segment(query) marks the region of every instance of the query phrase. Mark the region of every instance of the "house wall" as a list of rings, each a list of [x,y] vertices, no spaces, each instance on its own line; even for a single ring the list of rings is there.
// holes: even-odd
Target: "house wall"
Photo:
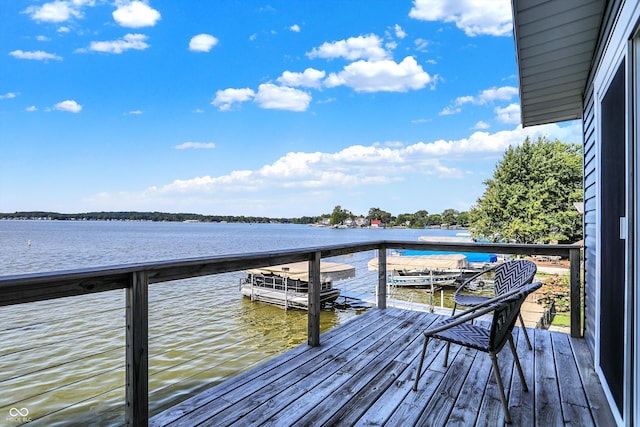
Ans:
[[[637,210],[633,207],[638,205],[636,183],[640,183],[640,152],[636,133],[640,120],[636,106],[640,103],[639,93],[633,94],[631,80],[639,74],[640,62],[631,56],[630,41],[636,35],[640,20],[640,2],[613,0],[608,3],[591,74],[583,96],[584,176],[584,187],[585,295],[585,339],[594,356],[597,371],[606,390],[609,385],[607,377],[601,367],[602,358],[600,352],[607,352],[602,339],[612,327],[624,331],[624,359],[619,362],[624,365],[624,404],[616,415],[619,425],[640,425],[640,385],[640,356],[634,350],[634,343],[640,342],[640,313],[637,313],[635,300],[640,293],[638,273],[640,264],[640,251],[638,233],[628,235],[627,231],[637,230]],[[629,154],[627,159],[620,159],[620,168],[626,168],[627,177],[624,187],[626,194],[626,210],[620,215],[625,217],[620,222],[619,238],[627,238],[626,251],[623,261],[625,295],[620,310],[625,313],[623,322],[611,324],[601,317],[601,307],[603,292],[607,292],[608,278],[603,276],[603,263],[609,255],[603,247],[603,214],[607,207],[603,205],[603,196],[608,190],[602,179],[603,144],[601,140],[602,122],[602,101],[617,69],[624,60],[627,64],[626,89],[627,106],[626,121],[625,151]],[[608,396],[614,413],[618,409],[610,390]]]
[[[596,282],[596,259],[597,238],[596,209],[598,203],[596,195],[596,179],[597,175],[595,109],[594,104],[593,85],[590,85],[584,101],[583,127],[584,141],[583,153],[584,171],[584,250],[584,278],[585,288],[584,295],[585,313],[584,328],[586,341],[591,352],[595,355],[596,329]]]

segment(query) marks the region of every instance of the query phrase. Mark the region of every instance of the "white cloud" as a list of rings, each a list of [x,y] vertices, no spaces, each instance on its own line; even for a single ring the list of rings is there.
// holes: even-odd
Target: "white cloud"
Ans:
[[[427,52],[429,47],[430,43],[429,41],[421,38],[417,38],[414,42],[416,49],[417,50],[421,52]]]
[[[472,129],[479,130],[485,130],[491,127],[490,126],[488,123],[487,123],[481,120],[482,121],[479,121],[474,125]]]
[[[122,39],[109,41],[97,41],[91,42],[88,50],[92,51],[108,53],[120,54],[128,50],[134,49],[135,50],[143,50],[148,48],[149,46],[146,42],[148,36],[141,34],[126,34]],[[78,52],[86,52],[88,49],[79,49]]]
[[[409,14],[410,17],[418,20],[452,22],[468,36],[488,35],[499,36],[510,36],[512,29],[512,16],[510,0],[459,0],[453,1],[431,0],[414,0],[414,5]]]
[[[58,60],[59,62],[63,58],[55,54],[50,53],[43,51],[29,51],[15,50],[9,53],[13,57],[20,59],[39,60],[43,61],[52,60]]]
[[[516,103],[513,103],[503,108],[497,106],[494,110],[497,116],[496,119],[503,123],[512,124],[521,124],[520,105]]]
[[[208,52],[218,43],[218,39],[212,35],[206,34],[200,34],[191,38],[189,45],[189,50],[199,52]]]
[[[37,107],[33,106],[28,106],[30,107],[25,108],[25,111],[30,112],[34,112],[38,110]]]
[[[154,26],[161,18],[161,14],[156,10],[150,7],[146,1],[132,1],[120,0],[116,2],[117,9],[112,14],[115,21],[122,27],[134,28],[138,28],[150,26]]]
[[[293,25],[292,25],[288,28],[293,32],[300,32],[300,30],[301,30],[299,25],[295,24]]]
[[[13,92],[9,92],[3,95],[0,95],[0,100],[7,99],[11,99],[16,98],[17,94]]]
[[[346,40],[342,40],[329,43],[325,42],[320,47],[314,48],[306,54],[310,58],[315,58],[332,59],[341,57],[350,60],[366,59],[367,60],[382,60],[390,57],[389,52],[382,48],[382,40],[377,35],[372,34],[365,36],[352,37]]]
[[[457,114],[462,111],[461,106],[468,104],[483,106],[482,105],[492,104],[497,101],[510,101],[519,94],[517,87],[506,86],[497,88],[495,87],[481,91],[477,96],[473,96],[469,95],[456,98],[452,105],[445,107],[438,115],[448,115]],[[505,121],[505,123],[517,124],[521,122],[517,121]]]
[[[390,60],[371,62],[361,60],[350,64],[344,67],[342,72],[330,74],[324,82],[327,87],[333,87],[343,85],[348,86],[359,92],[375,92],[379,91],[396,92],[405,92],[409,90],[416,90],[424,88],[428,84],[434,84],[437,76],[432,77],[422,69],[413,57],[408,56],[400,64]]]
[[[519,94],[518,88],[509,86],[506,86],[498,88],[494,87],[489,89],[483,90],[478,96],[465,96],[457,98],[455,102],[456,105],[463,105],[469,103],[476,105],[483,105],[497,101],[509,101]]]
[[[124,114],[129,115],[142,115],[143,113],[143,111],[141,110],[133,110],[126,113]]]
[[[511,145],[519,145],[528,137],[534,139],[541,135],[569,143],[580,143],[582,137],[580,121],[576,121],[562,127],[554,124],[525,128],[518,126],[513,129],[490,134],[486,132],[475,132],[467,138],[446,141],[420,142],[405,147],[395,141],[384,144],[377,143],[370,146],[355,145],[336,152],[291,152],[261,167],[251,170],[234,170],[218,176],[205,175],[171,182],[150,187],[140,192],[118,193],[102,193],[91,198],[94,203],[109,203],[109,210],[124,200],[125,206],[167,206],[193,206],[195,202],[219,212],[220,203],[232,204],[237,211],[247,215],[247,206],[254,207],[264,201],[265,205],[257,207],[254,213],[258,214],[282,202],[290,209],[290,201],[295,199],[298,205],[315,202],[319,197],[339,193],[333,200],[338,200],[356,192],[375,186],[377,195],[400,191],[395,184],[406,187],[405,182],[418,180],[423,183],[425,174],[439,179],[458,180],[471,173],[463,165],[483,157],[497,158]]]
[[[253,99],[261,108],[294,111],[298,112],[307,110],[312,97],[306,92],[293,88],[281,86],[277,86],[269,83],[259,85],[258,92]]]
[[[32,20],[43,22],[49,22],[58,23],[67,21],[73,18],[82,18],[83,16],[81,9],[86,4],[92,5],[94,1],[70,0],[57,0],[55,1],[46,3],[40,6],[29,6],[22,12],[29,15]]]
[[[406,33],[399,24],[395,24],[394,29],[397,38],[398,37],[399,39],[403,39],[405,38],[407,34]]]
[[[65,26],[60,26],[56,31],[60,33],[68,33],[72,30],[69,27]]]
[[[82,106],[79,104],[74,100],[65,100],[54,105],[54,109],[59,111],[63,111],[75,113],[79,113],[82,109]]]
[[[176,149],[182,150],[183,149],[211,149],[215,148],[215,143],[211,142],[204,143],[202,142],[186,142],[179,144],[174,147]]]
[[[227,88],[229,89],[221,90],[217,91],[214,99],[211,104],[218,107],[220,111],[226,111],[230,110],[232,106],[236,103],[245,102],[251,100],[255,96],[255,92],[249,88],[234,89],[236,88]]]
[[[446,106],[439,114],[440,116],[453,115],[458,114],[462,111],[460,107]]]
[[[322,71],[311,68],[307,68],[301,73],[286,71],[277,79],[278,82],[286,86],[298,86],[315,88],[319,88],[321,85],[321,81],[326,75],[325,71]]]
[[[46,42],[52,40],[48,37],[43,35],[40,35],[36,37],[37,40],[42,42]]]

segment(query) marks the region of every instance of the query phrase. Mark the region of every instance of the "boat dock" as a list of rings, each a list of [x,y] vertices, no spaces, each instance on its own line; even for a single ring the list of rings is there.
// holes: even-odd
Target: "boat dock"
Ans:
[[[449,368],[442,367],[444,343],[434,340],[429,345],[423,374],[417,392],[412,390],[423,339],[420,332],[442,317],[429,313],[388,308],[370,310],[347,323],[322,335],[322,344],[317,347],[302,345],[259,366],[224,382],[157,415],[150,420],[150,426],[239,425],[245,426],[282,425],[461,425],[503,425],[504,417],[489,359],[486,354],[452,345]],[[565,425],[598,426],[615,425],[584,340],[560,333],[530,329],[534,351],[528,350],[520,327],[514,329],[518,352],[529,388],[529,392],[523,392],[521,383],[513,371],[513,358],[508,350],[498,354],[514,425],[561,426]]]

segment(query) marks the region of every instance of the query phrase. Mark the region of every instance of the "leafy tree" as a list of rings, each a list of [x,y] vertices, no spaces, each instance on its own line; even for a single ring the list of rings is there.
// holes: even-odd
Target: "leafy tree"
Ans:
[[[386,224],[390,224],[392,223],[394,218],[393,217],[391,213],[382,210],[378,208],[370,208],[367,218],[367,219],[372,220],[381,220],[382,223]]]
[[[464,212],[460,212],[456,218],[457,224],[458,225],[462,227],[468,227],[469,223],[469,212],[463,211]]]
[[[428,216],[427,223],[427,224],[432,225],[439,225],[443,223],[442,216],[441,214],[431,214]]]
[[[396,225],[405,226],[411,226],[414,220],[414,215],[408,213],[398,214],[396,221]]]
[[[353,216],[351,212],[345,209],[343,209],[340,205],[336,205],[331,215],[330,219],[330,223],[331,225],[335,225],[342,224],[344,220],[345,220],[350,217]]]
[[[442,221],[447,224],[457,224],[457,216],[459,215],[459,211],[458,211],[454,209],[445,209],[442,213]]]
[[[424,228],[428,221],[428,217],[429,215],[427,211],[425,210],[419,210],[413,214],[413,219],[411,223],[411,227],[414,228]]]
[[[541,138],[534,142],[527,138],[521,146],[507,148],[503,158],[498,164],[492,178],[484,182],[486,189],[484,194],[470,212],[470,231],[476,237],[483,237],[495,241],[526,243],[545,243],[555,239],[561,242],[574,242],[582,238],[582,223],[580,215],[572,203],[582,200],[582,154],[579,146]]]

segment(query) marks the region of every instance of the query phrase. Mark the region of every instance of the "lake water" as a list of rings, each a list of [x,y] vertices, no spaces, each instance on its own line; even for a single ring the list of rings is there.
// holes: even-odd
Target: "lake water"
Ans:
[[[0,425],[16,426],[27,422],[31,425],[119,425],[123,422],[125,358],[124,290],[0,308]],[[239,292],[239,281],[246,275],[238,272],[152,285],[149,291],[149,367],[150,413],[156,413],[230,376],[235,375],[306,341],[307,312],[283,309],[243,298]],[[454,231],[402,229],[334,229],[300,225],[264,224],[32,221],[0,221],[0,276],[152,261],[298,248],[386,239],[416,241],[420,235],[452,235]],[[371,252],[331,259],[356,265],[356,278],[334,283],[337,288],[373,294],[378,274],[367,270],[367,262],[378,254]],[[320,313],[323,332],[360,314],[356,309],[330,309]]]

